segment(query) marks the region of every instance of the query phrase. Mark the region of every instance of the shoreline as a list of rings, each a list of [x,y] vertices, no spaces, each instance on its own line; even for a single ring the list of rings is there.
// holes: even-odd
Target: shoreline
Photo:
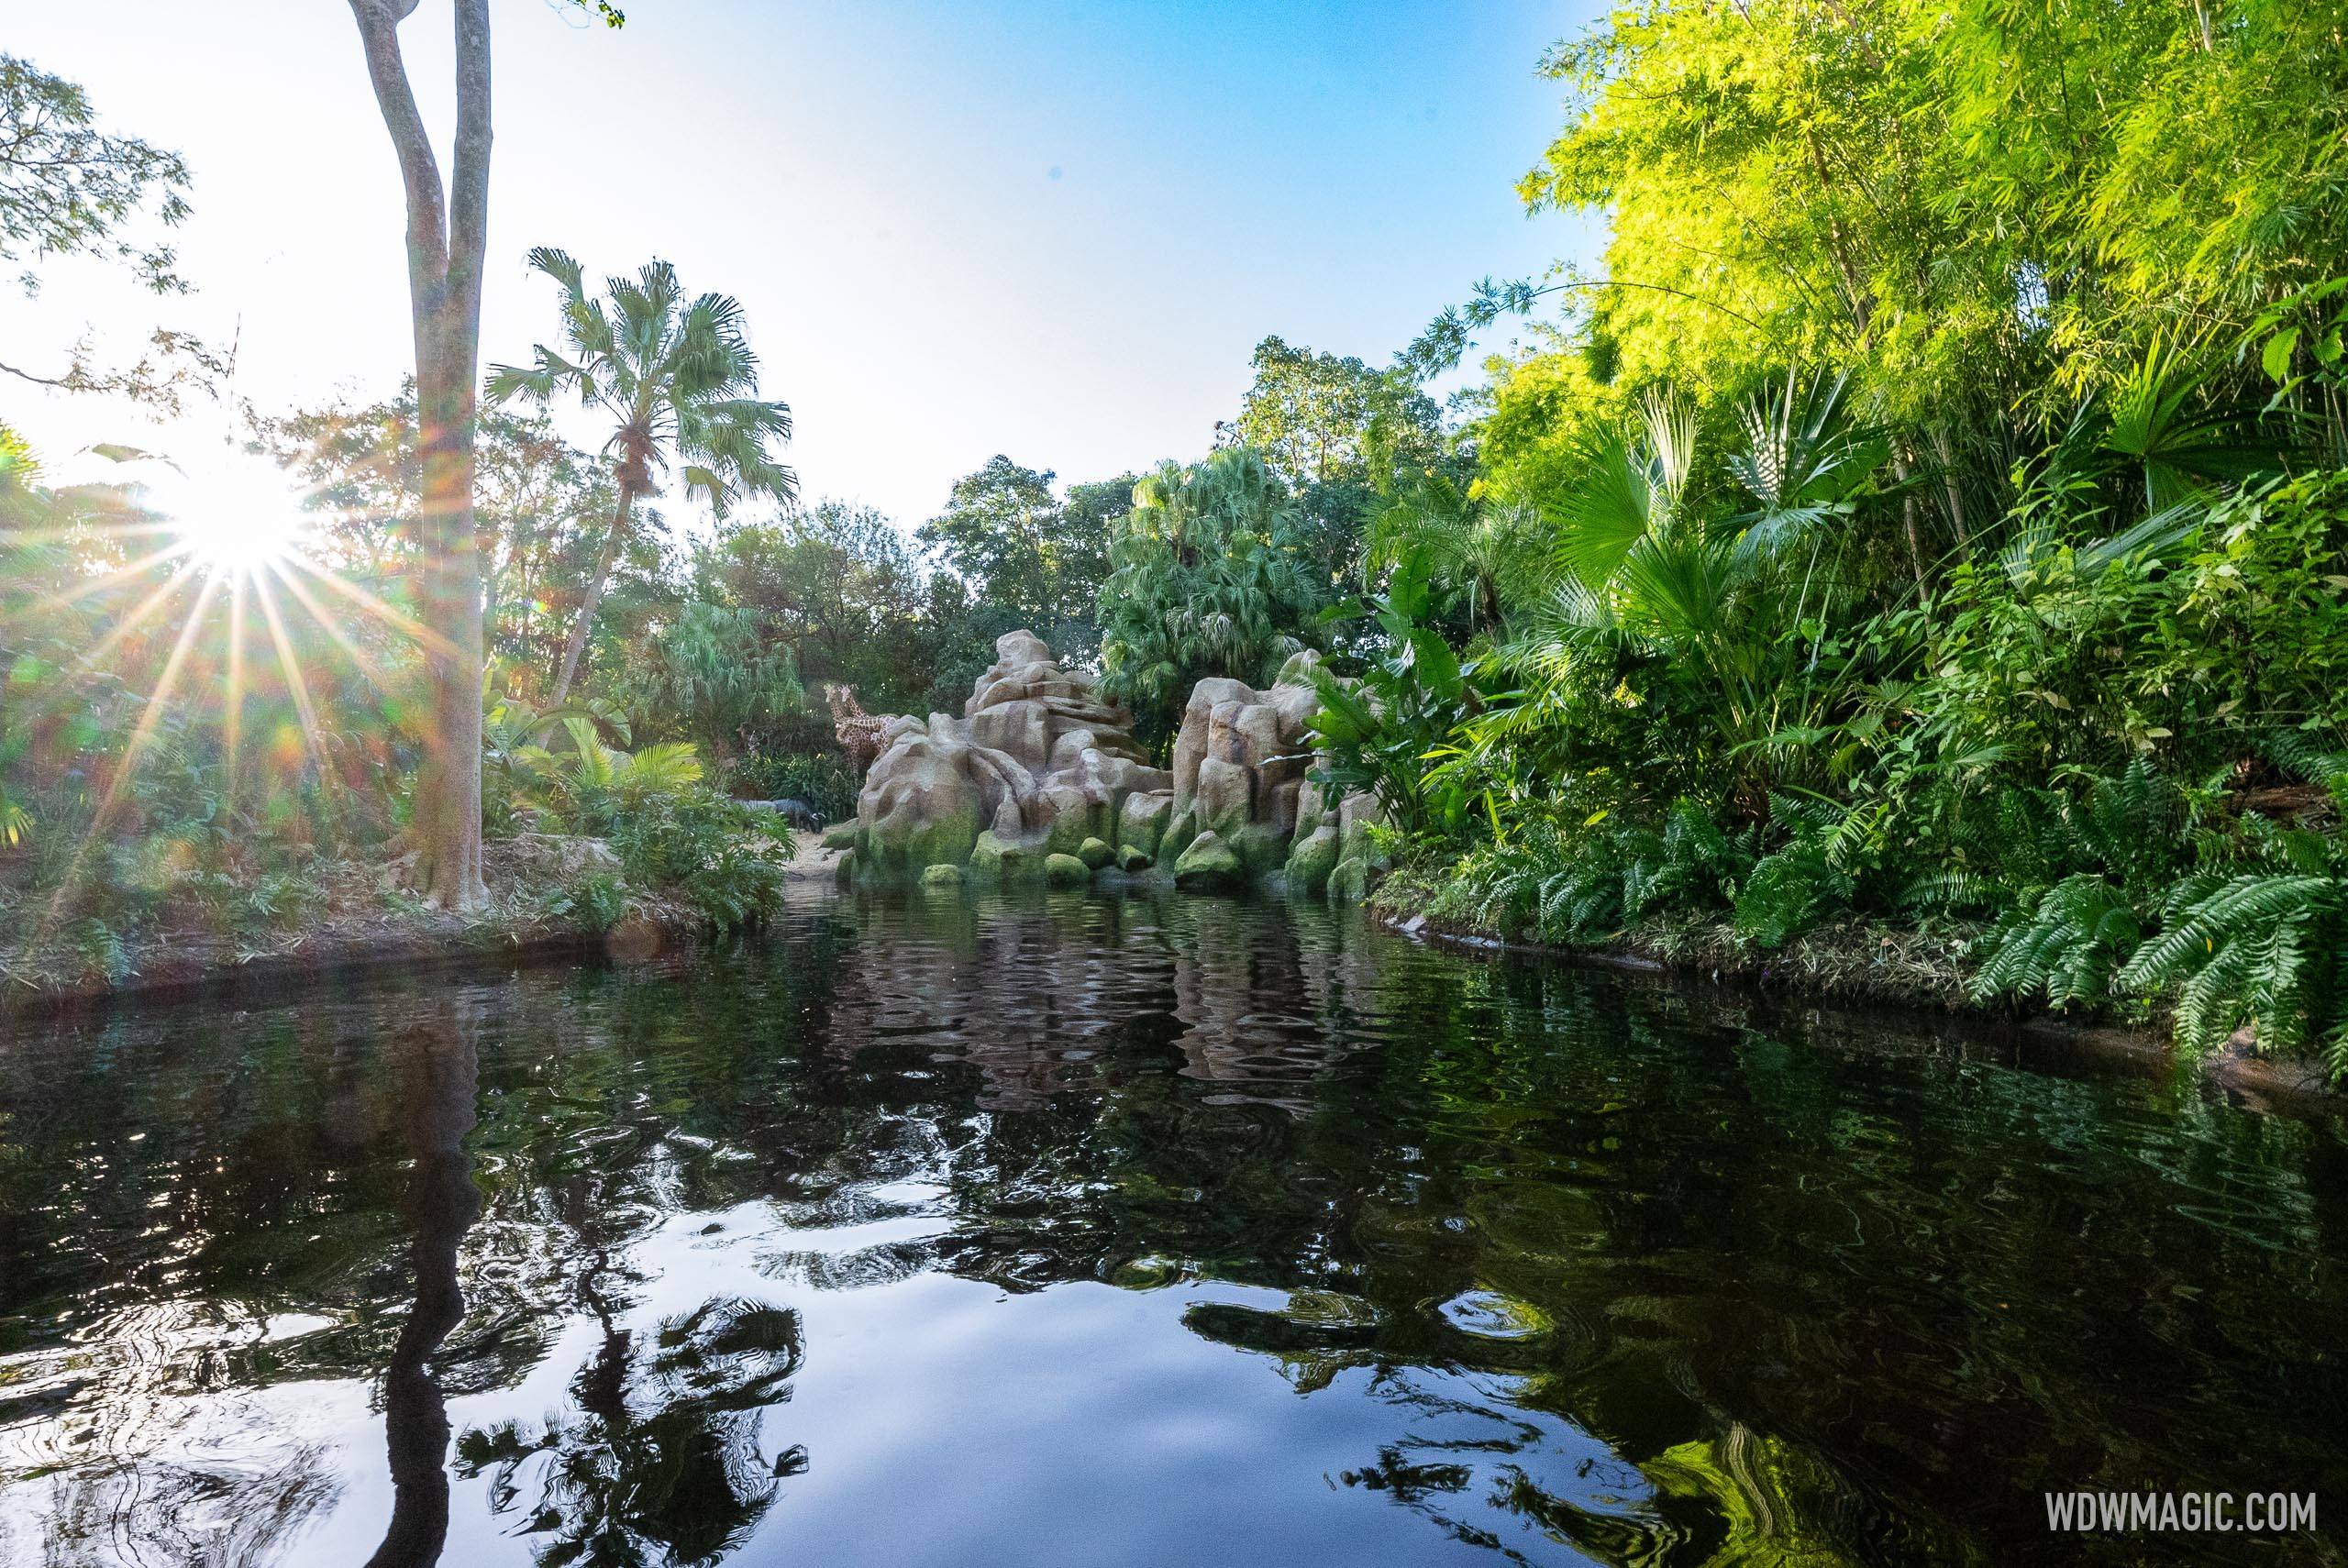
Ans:
[[[1716,989],[1814,1014],[1901,1015],[1912,1025],[1938,1024],[1939,1030],[2010,1042],[2114,1067],[2189,1073],[2222,1090],[2272,1109],[2290,1108],[2336,1115],[2348,1108],[2348,1090],[2332,1087],[2317,1059],[2264,1057],[2237,1043],[2197,1058],[2179,1052],[2167,1035],[2150,1026],[2067,1020],[2050,1012],[1982,1004],[1938,980],[1908,984],[1880,969],[1853,972],[1834,979],[1779,969],[1769,961],[1786,955],[1760,955],[1715,944],[1669,951],[1663,944],[1634,939],[1597,948],[1512,941],[1495,933],[1397,910],[1373,899],[1364,909],[1372,925],[1396,937],[1464,954],[1548,960],[1614,973],[1636,981]]]
[[[2188,1072],[2229,1093],[2267,1107],[2338,1114],[2348,1101],[2312,1058],[2262,1058],[2240,1044],[2192,1060],[2154,1027],[2082,1021],[1971,1001],[1948,964],[1898,963],[1906,955],[1888,933],[1859,928],[1877,942],[1865,964],[1849,962],[1852,947],[1755,954],[1695,927],[1591,948],[1508,940],[1490,931],[1405,911],[1374,899],[1361,907],[1368,925],[1383,933],[1468,955],[1542,959],[1611,972],[1632,981],[1700,990],[1820,1018],[1840,1015],[1906,1033],[1989,1043],[2123,1071]],[[648,900],[610,930],[418,911],[398,920],[331,921],[261,952],[243,952],[237,938],[210,932],[159,933],[143,944],[140,966],[121,980],[25,981],[0,973],[0,1043],[14,1027],[121,1006],[140,1007],[278,995],[327,982],[386,975],[530,967],[564,962],[636,964],[692,955],[710,936],[705,920],[681,906]],[[788,874],[793,883],[836,883],[840,852],[824,849],[817,833],[802,833]],[[1876,961],[1888,948],[1895,962]]]
[[[138,937],[134,966],[120,980],[92,974],[61,980],[0,963],[0,1042],[17,1025],[121,1005],[157,1005],[297,989],[305,985],[393,972],[435,972],[486,966],[518,966],[569,961],[644,962],[696,947],[709,937],[708,922],[693,910],[659,899],[641,899],[626,917],[606,931],[550,919],[521,917],[509,906],[468,918],[432,909],[365,911],[331,917],[302,932],[247,940],[212,930],[161,930]],[[834,879],[837,856],[819,848],[820,834],[800,833],[785,875],[793,882]]]

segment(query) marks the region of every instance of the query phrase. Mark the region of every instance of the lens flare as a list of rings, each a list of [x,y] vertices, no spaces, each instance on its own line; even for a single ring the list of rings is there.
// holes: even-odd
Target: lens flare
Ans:
[[[150,483],[152,502],[197,566],[216,577],[240,580],[304,555],[311,543],[313,522],[290,478],[273,463],[231,446],[224,446]]]

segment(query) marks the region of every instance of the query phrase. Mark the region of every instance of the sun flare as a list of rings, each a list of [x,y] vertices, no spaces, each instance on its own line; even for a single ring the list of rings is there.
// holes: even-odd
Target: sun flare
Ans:
[[[304,510],[297,491],[282,469],[262,458],[226,447],[207,458],[175,469],[169,479],[153,484],[155,509],[169,519],[173,535],[197,566],[217,576],[243,579],[306,553],[314,530],[314,518]]]

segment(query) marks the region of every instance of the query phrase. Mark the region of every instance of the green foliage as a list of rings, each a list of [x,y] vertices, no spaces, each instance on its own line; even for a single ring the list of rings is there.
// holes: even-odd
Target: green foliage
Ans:
[[[1110,569],[1111,537],[1116,522],[1131,506],[1131,479],[1073,486],[1064,501],[1055,494],[1053,472],[1026,469],[998,454],[980,469],[955,481],[946,511],[919,529],[918,540],[934,550],[967,590],[969,604],[993,608],[1003,631],[1024,627],[1042,636],[1066,657],[1088,661],[1100,641],[1096,605]],[[991,647],[991,636],[974,639]]]
[[[793,843],[787,827],[767,813],[749,811],[703,790],[674,790],[644,793],[626,812],[612,820],[609,836],[630,882],[679,896],[721,932],[757,924],[781,907]]]
[[[157,293],[183,292],[188,285],[172,271],[177,259],[171,246],[126,235],[125,227],[145,213],[164,228],[181,224],[191,212],[185,198],[190,171],[178,155],[138,139],[98,130],[95,112],[84,90],[16,56],[0,53],[0,261],[25,266],[20,281],[27,294],[37,293],[40,282],[30,266],[53,257],[82,255],[101,258],[128,267],[142,284]]]
[[[1109,576],[1101,591],[1102,693],[1133,708],[1139,737],[1154,746],[1169,738],[1192,686],[1207,676],[1233,677],[1258,686],[1268,684],[1286,659],[1321,638],[1317,616],[1327,596],[1305,565],[1286,487],[1257,456],[1245,448],[1226,448],[1187,469],[1169,463],[1135,484],[1133,509],[1112,525]]]
[[[744,748],[778,716],[801,707],[805,701],[789,648],[766,641],[758,615],[750,610],[688,601],[650,641],[643,657],[630,667],[621,684],[637,731],[682,733],[703,755],[722,759]]]
[[[2055,1007],[2085,1002],[2092,1006],[2108,999],[2120,966],[2142,941],[2143,924],[2129,897],[2100,873],[2077,872],[2054,884],[2034,904],[2013,911],[1988,938],[1986,958],[1969,982],[1969,989],[1980,999],[2000,995],[2038,996]]]
[[[606,933],[625,920],[627,911],[626,889],[609,874],[594,873],[584,877],[557,892],[548,904],[548,913],[557,919],[593,933]]]
[[[1755,867],[1755,831],[1729,834],[1697,803],[1682,801],[1666,812],[1661,828],[1619,822],[1605,814],[1579,823],[1548,813],[1522,823],[1509,839],[1476,850],[1463,859],[1443,895],[1456,911],[1512,932],[1556,943],[1588,944],[1608,941],[1634,923],[1672,913],[1717,913],[1731,905],[1740,884]]]
[[[2348,975],[2342,971],[2348,951],[2348,865],[2335,842],[2311,834],[2277,831],[2261,845],[2261,868],[2236,873],[2203,870],[2180,880],[2161,901],[2161,932],[2137,950],[2116,978],[2122,988],[2140,992],[2176,992],[2177,1038],[2190,1049],[2212,1048],[2239,1029],[2252,1029],[2262,1050],[2287,1053],[2322,1043],[2335,1076],[2348,1071]]]
[[[1381,635],[1385,654],[1370,660],[1357,687],[1314,665],[1311,673],[1322,703],[1309,724],[1318,759],[1312,775],[1329,800],[1363,790],[1377,795],[1395,826],[1405,832],[1456,825],[1472,790],[1469,774],[1458,766],[1427,767],[1445,750],[1445,740],[1467,711],[1472,696],[1453,649],[1426,621],[1433,604],[1429,577],[1434,552],[1423,545],[1402,554],[1389,576],[1386,592],[1371,601],[1367,613]]]
[[[920,699],[933,676],[942,643],[953,638],[959,606],[940,617],[933,585],[908,539],[876,510],[827,500],[770,523],[729,523],[694,550],[690,565],[692,598],[754,616],[757,637],[786,653],[802,683],[814,691],[829,683],[847,683],[872,712],[899,711]],[[762,745],[771,739],[769,726],[756,725]]]
[[[1733,898],[1733,928],[1739,938],[1765,949],[1778,948],[1816,925],[1830,913],[1849,907],[1858,889],[1856,864],[1864,852],[1866,818],[1826,803],[1776,795],[1771,802],[1775,818],[1791,830],[1791,840],[1756,860]]]
[[[769,801],[796,799],[806,802],[827,823],[836,823],[853,815],[859,786],[846,759],[836,752],[803,752],[780,753],[761,750],[734,760],[728,773],[730,791],[739,798]]]

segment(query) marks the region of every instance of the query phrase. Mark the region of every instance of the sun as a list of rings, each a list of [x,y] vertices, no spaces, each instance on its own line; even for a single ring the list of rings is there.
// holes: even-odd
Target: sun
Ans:
[[[182,466],[152,485],[154,509],[168,519],[173,536],[197,567],[217,576],[242,580],[281,566],[307,552],[313,543],[316,518],[304,509],[299,492],[282,469],[261,457],[226,444]]]

